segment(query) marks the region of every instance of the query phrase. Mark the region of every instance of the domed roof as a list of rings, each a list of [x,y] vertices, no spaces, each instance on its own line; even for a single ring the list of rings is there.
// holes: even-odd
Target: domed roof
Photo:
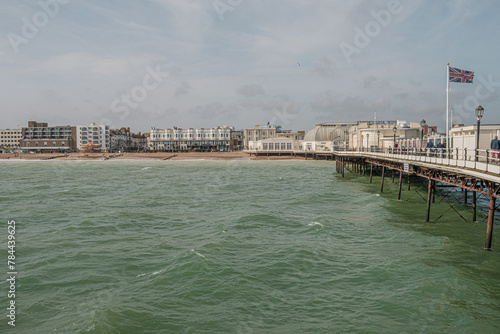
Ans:
[[[334,133],[337,128],[335,127],[328,127],[316,126],[316,127],[308,131],[305,135],[303,141],[333,141],[336,136]]]

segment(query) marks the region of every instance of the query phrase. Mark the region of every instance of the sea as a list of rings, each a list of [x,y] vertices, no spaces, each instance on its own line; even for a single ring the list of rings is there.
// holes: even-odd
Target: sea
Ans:
[[[472,209],[460,200],[461,191],[438,193],[431,207],[431,221],[426,223],[426,186],[416,182],[403,187],[401,200],[397,200],[398,184],[387,177],[384,192],[380,194],[380,179],[347,172],[344,178],[336,173],[333,161],[275,160],[198,160],[188,161],[111,160],[103,161],[0,161],[1,244],[0,333],[15,333],[500,333],[500,240],[494,237],[499,227],[495,221],[492,251],[485,251],[486,215],[482,208],[476,222],[472,222]],[[15,235],[15,266],[7,267],[9,257],[8,238]],[[9,308],[13,300],[15,306],[13,323]]]

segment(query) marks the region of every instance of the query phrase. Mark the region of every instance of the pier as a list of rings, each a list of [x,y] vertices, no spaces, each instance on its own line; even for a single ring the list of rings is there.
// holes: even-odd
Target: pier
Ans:
[[[280,155],[302,156],[306,159],[323,160],[331,160],[335,162],[337,173],[344,177],[346,170],[368,176],[372,184],[374,173],[376,170],[381,177],[380,192],[383,192],[385,179],[390,175],[393,183],[395,177],[399,178],[398,191],[398,200],[400,200],[404,181],[409,191],[411,186],[411,179],[420,178],[422,182],[427,182],[426,215],[426,222],[430,221],[431,204],[435,201],[436,188],[461,188],[464,192],[464,202],[468,205],[468,193],[472,194],[472,220],[476,222],[478,205],[478,196],[484,195],[489,202],[487,221],[485,250],[491,250],[492,242],[494,216],[497,209],[496,202],[499,197],[500,185],[500,164],[491,158],[489,150],[474,150],[470,153],[465,150],[453,150],[448,153],[437,149],[391,150],[350,150],[337,148],[331,151],[311,152],[298,151],[294,152],[279,152]],[[253,151],[249,154],[262,155],[277,154],[277,152]],[[450,205],[452,209],[456,202]]]

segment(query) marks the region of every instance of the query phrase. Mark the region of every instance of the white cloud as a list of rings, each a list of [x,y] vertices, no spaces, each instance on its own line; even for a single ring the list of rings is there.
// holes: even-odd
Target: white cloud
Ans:
[[[409,122],[416,115],[442,127],[445,101],[446,63],[474,71],[486,77],[491,74],[494,82],[500,82],[500,71],[495,67],[499,48],[490,34],[500,30],[496,2],[445,1],[400,1],[402,12],[392,15],[390,24],[382,29],[347,63],[339,46],[341,42],[354,44],[355,26],[364,29],[367,23],[376,20],[372,13],[385,10],[390,2],[385,0],[330,1],[282,0],[270,1],[260,0],[244,1],[220,19],[211,1],[185,0],[157,0],[120,2],[75,0],[68,3],[18,54],[14,54],[7,38],[0,39],[0,88],[4,93],[0,97],[5,112],[2,119],[6,127],[24,124],[27,116],[50,120],[62,119],[60,123],[90,121],[86,118],[111,118],[115,123],[144,131],[155,124],[209,127],[222,123],[242,128],[264,122],[285,112],[295,116],[288,120],[288,127],[305,130],[320,121],[371,119],[375,108],[382,119],[407,118]],[[121,120],[109,111],[112,101],[141,84],[148,67],[158,65],[170,75],[133,110],[128,118]],[[2,6],[0,13],[0,31],[4,37],[11,31],[21,33],[23,17],[30,17],[40,8],[36,0],[19,6]],[[450,104],[462,103],[463,97],[471,95],[478,86],[474,85],[452,86]],[[499,94],[496,90],[485,102],[490,110],[500,109]],[[500,116],[492,112],[484,117],[489,123],[500,122]]]

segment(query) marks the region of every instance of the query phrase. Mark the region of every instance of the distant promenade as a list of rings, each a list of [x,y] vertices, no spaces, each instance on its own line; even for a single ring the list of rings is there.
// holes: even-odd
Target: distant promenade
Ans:
[[[70,153],[66,154],[62,153],[46,153],[24,154],[0,153],[0,161],[9,160],[93,160],[123,160],[127,159],[148,160],[190,160],[194,159],[217,160],[228,160],[232,159],[237,160],[282,160],[299,159],[303,161],[304,157],[283,156],[252,156],[246,152],[238,151],[236,152],[185,152],[177,153],[167,152],[145,153],[125,153],[121,154],[109,153]]]

